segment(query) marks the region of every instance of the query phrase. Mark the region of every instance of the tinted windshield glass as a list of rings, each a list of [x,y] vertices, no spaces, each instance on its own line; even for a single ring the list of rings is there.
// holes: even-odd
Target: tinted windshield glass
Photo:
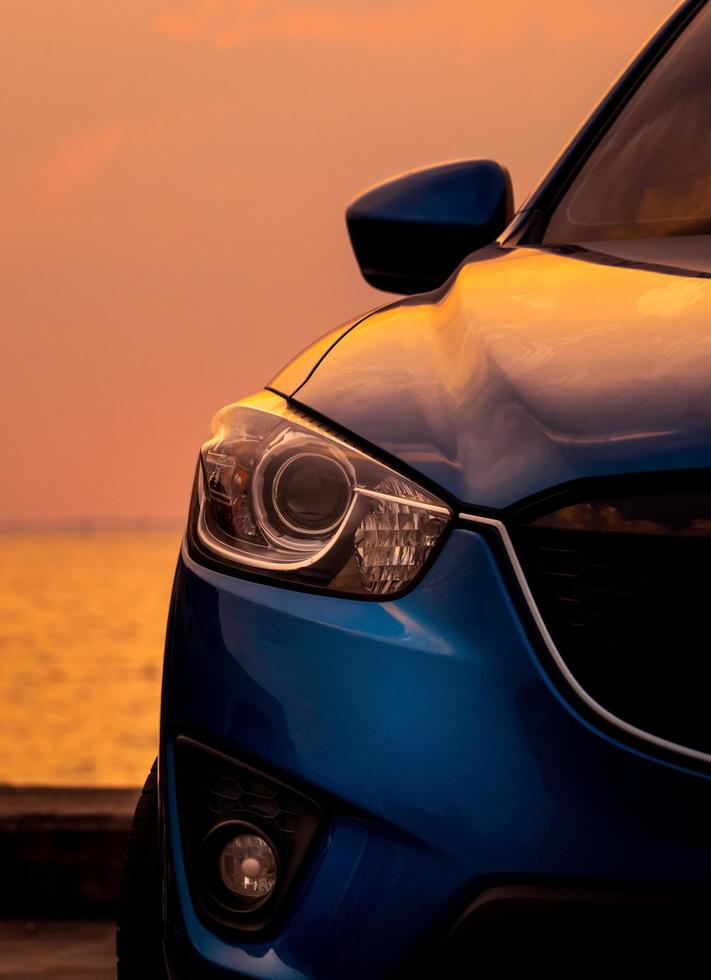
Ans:
[[[711,4],[700,13],[635,94],[591,156],[554,213],[543,238],[548,243],[711,234]]]

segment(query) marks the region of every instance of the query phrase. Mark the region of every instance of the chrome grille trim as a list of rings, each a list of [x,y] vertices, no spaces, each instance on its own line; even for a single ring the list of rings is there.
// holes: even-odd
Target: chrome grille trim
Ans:
[[[459,519],[467,524],[488,526],[496,530],[503,544],[522,593],[533,619],[549,653],[564,679],[584,704],[595,714],[612,726],[638,739],[665,751],[675,753],[702,763],[711,763],[711,754],[706,753],[668,740],[641,729],[625,721],[606,709],[588,694],[572,673],[557,648],[538,608],[506,527],[500,520],[463,513],[459,513]]]

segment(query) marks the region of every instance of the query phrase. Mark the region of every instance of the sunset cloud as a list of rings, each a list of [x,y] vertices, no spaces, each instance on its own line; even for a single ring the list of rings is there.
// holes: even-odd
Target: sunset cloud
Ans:
[[[92,181],[101,170],[118,152],[125,138],[125,127],[118,123],[109,123],[92,132],[76,134],[66,139],[41,165],[36,176],[35,186],[37,203],[41,209],[55,210],[65,206]]]
[[[565,0],[541,0],[536,5],[527,0],[510,0],[505,4],[478,5],[467,2],[451,5],[444,15],[440,0],[394,0],[377,3],[366,2],[333,4],[311,0],[185,0],[181,3],[168,3],[155,17],[153,27],[159,33],[185,40],[202,40],[224,49],[256,39],[287,38],[352,42],[374,46],[399,46],[424,43],[462,47],[475,50],[483,43],[504,49],[528,34],[539,36],[543,33],[562,40],[594,37],[604,44],[614,44],[616,34],[627,29],[639,19],[642,0],[635,0],[622,6],[613,0],[588,0],[583,9]]]

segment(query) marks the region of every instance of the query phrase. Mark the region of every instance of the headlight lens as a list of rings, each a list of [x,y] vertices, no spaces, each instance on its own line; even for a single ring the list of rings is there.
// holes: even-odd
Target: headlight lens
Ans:
[[[306,585],[343,592],[390,597],[406,589],[423,569],[452,516],[449,508],[434,496],[290,408],[282,398],[266,393],[224,408],[213,422],[213,438],[202,447],[196,536],[203,547],[232,564]]]

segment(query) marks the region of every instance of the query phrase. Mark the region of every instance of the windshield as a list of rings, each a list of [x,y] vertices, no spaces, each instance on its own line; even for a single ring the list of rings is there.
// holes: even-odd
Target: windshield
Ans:
[[[711,225],[711,4],[704,8],[651,73],[600,142],[553,214],[543,239],[547,244],[710,234]]]

